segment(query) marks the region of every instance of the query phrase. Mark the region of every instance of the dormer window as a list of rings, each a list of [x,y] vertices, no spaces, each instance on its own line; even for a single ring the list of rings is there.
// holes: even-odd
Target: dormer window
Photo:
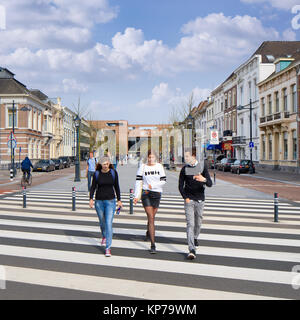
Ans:
[[[277,73],[283,70],[289,66],[294,60],[293,58],[281,58],[277,59],[274,63],[275,63],[276,73]]]

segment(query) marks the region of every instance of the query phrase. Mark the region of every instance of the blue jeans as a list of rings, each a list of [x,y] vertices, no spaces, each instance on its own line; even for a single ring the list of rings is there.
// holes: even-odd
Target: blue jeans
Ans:
[[[88,171],[88,178],[87,176],[88,180],[88,190],[90,193],[91,184],[92,176],[93,176],[95,172],[93,171]]]
[[[112,243],[113,229],[112,227],[114,214],[116,209],[116,199],[112,199],[114,200],[95,200],[95,208],[99,219],[101,232],[103,237],[106,238],[106,249],[110,249]]]

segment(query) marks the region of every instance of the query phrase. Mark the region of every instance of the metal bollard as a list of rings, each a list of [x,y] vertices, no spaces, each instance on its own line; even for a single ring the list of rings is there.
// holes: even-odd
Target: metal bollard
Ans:
[[[134,198],[133,189],[130,189],[130,214],[133,214],[133,200]]]
[[[274,193],[274,222],[278,222],[278,201],[279,203],[278,198],[278,193]]]
[[[72,187],[72,211],[76,211],[76,191],[75,187]]]
[[[26,208],[26,187],[23,187],[23,208]]]
[[[13,181],[14,174],[13,173],[13,169],[10,169],[10,180]]]

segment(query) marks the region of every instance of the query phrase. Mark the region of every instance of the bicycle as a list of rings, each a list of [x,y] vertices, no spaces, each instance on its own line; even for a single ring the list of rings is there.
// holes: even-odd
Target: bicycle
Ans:
[[[26,177],[26,172],[23,172],[23,175],[21,179],[21,186],[23,187],[30,186],[32,182],[32,175],[33,174],[29,173],[29,177]]]

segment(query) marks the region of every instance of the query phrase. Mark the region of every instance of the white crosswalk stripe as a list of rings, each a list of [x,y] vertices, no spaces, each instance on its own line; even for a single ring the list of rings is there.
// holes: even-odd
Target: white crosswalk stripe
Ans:
[[[287,203],[279,203],[279,223],[274,223],[273,219],[274,203],[269,200],[214,198],[209,196],[206,201],[203,223],[199,240],[201,245],[197,250],[197,260],[187,261],[186,227],[183,202],[180,197],[164,195],[156,217],[156,242],[158,254],[149,255],[150,242],[144,241],[147,221],[141,203],[134,207],[134,214],[129,213],[129,194],[122,194],[123,208],[120,215],[114,216],[114,236],[112,246],[112,258],[104,257],[104,247],[100,246],[101,237],[98,218],[94,209],[88,207],[88,193],[76,192],[76,211],[72,211],[72,192],[46,191],[28,191],[26,200],[27,208],[23,208],[23,194],[2,195],[0,201],[0,264],[5,270],[6,290],[0,290],[0,299],[9,298],[10,294],[15,296],[19,293],[13,292],[14,284],[31,285],[33,299],[36,286],[48,286],[53,292],[53,298],[56,291],[64,289],[93,294],[101,299],[110,296],[129,298],[198,300],[203,299],[299,299],[299,291],[293,289],[292,284],[298,273],[292,272],[294,266],[300,265],[300,207]]]

